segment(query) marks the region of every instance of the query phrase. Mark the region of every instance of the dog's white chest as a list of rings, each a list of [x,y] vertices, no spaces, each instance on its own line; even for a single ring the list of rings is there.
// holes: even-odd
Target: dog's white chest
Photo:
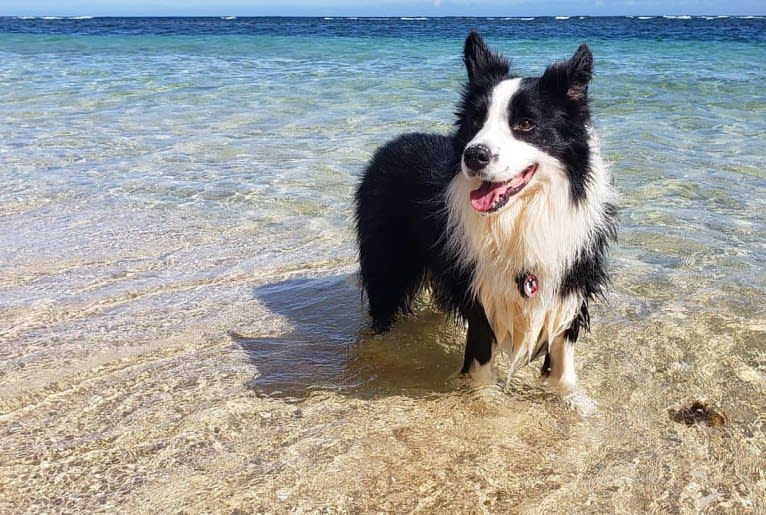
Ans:
[[[552,279],[544,273],[522,275],[522,281],[517,282],[516,275],[510,277],[508,273],[495,275],[496,281],[479,280],[474,282],[474,290],[482,304],[501,350],[509,356],[514,370],[528,364],[538,353],[554,337],[566,329],[576,315],[579,304],[576,296],[569,296],[562,299],[555,290]],[[533,275],[536,288],[533,295],[528,294],[533,285],[525,283],[529,275]],[[483,276],[492,278],[493,274],[487,274]]]

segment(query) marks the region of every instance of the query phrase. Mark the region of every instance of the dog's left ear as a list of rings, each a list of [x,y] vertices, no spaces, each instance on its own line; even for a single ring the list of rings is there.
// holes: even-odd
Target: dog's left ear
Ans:
[[[568,100],[576,102],[587,100],[588,84],[592,78],[593,64],[593,55],[587,44],[581,44],[570,60],[550,65],[541,78],[542,84],[552,91],[564,95]]]

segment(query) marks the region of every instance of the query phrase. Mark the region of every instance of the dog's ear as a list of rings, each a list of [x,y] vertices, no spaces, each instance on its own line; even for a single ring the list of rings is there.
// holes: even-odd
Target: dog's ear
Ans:
[[[476,31],[471,31],[466,39],[464,49],[464,61],[468,76],[469,82],[476,82],[479,78],[489,76],[504,77],[508,75],[510,66],[508,60],[500,55],[494,53],[488,48],[483,39]]]
[[[587,44],[582,44],[569,60],[548,66],[541,79],[542,84],[549,90],[565,96],[568,100],[576,102],[587,100],[588,85],[592,77],[593,69],[593,55]]]
[[[588,85],[591,80],[593,72],[593,56],[591,51],[587,45],[583,43],[578,48],[574,55],[568,62],[568,66],[569,86],[567,92],[567,97],[573,100],[579,100],[587,98]]]

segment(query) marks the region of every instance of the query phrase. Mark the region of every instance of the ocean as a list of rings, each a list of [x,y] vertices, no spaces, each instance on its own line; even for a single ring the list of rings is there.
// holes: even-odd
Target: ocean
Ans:
[[[180,512],[339,513],[378,512],[463,513],[765,512],[766,503],[766,21],[761,17],[681,17],[612,18],[0,18],[0,513]],[[464,73],[461,46],[469,29],[479,29],[491,47],[511,58],[514,73],[533,76],[588,41],[596,60],[591,92],[594,122],[621,195],[619,241],[611,256],[612,285],[606,299],[592,308],[593,330],[576,344],[581,388],[598,404],[597,414],[585,418],[569,410],[538,378],[537,364],[520,371],[505,393],[500,387],[476,388],[455,376],[462,359],[462,332],[424,302],[386,336],[372,336],[358,286],[351,203],[355,186],[374,149],[402,131],[450,133]],[[719,415],[687,425],[682,414],[695,400]]]

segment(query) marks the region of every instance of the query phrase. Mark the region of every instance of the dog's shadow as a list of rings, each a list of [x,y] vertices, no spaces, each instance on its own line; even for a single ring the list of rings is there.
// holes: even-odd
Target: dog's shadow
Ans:
[[[369,329],[369,321],[355,275],[346,274],[316,278],[298,278],[256,287],[253,296],[271,312],[285,319],[290,328],[252,336],[246,333],[265,332],[254,327],[229,332],[230,339],[245,352],[258,371],[248,386],[259,394],[282,398],[299,400],[318,390],[330,390],[362,398],[394,394],[427,395],[452,389],[462,356],[461,330],[438,313],[428,308],[419,308],[417,316],[404,318],[385,335],[375,335]]]

